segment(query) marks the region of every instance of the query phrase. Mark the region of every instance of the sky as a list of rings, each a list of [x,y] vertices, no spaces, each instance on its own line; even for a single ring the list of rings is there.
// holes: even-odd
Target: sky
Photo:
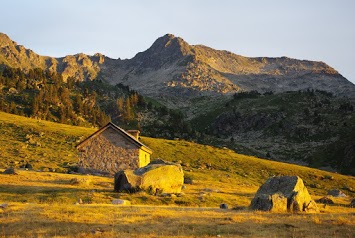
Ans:
[[[293,58],[322,61],[334,68],[351,82],[355,83],[355,1],[351,0],[210,0],[69,0],[0,0],[1,11],[0,18],[0,32],[7,34],[11,39],[41,55],[60,57],[71,54],[81,53],[92,54],[99,52],[111,58],[131,58],[137,53],[146,50],[157,38],[169,33],[182,38],[190,44],[201,44],[220,50],[227,50],[240,55],[251,57],[278,57],[285,56]]]

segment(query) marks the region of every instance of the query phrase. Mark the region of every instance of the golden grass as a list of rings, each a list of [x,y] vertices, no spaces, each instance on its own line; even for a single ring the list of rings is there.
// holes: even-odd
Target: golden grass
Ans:
[[[230,183],[226,183],[215,181],[195,180],[193,185],[185,185],[182,196],[176,197],[158,197],[150,195],[145,192],[141,192],[133,194],[125,193],[113,193],[113,178],[85,175],[78,175],[55,173],[17,170],[18,175],[8,175],[0,174],[0,202],[29,202],[33,203],[68,204],[74,203],[80,199],[87,203],[110,203],[112,199],[119,198],[130,200],[134,204],[174,205],[202,207],[211,206],[217,207],[222,202],[227,203],[231,206],[248,206],[252,197],[257,190],[257,186],[242,186],[236,187],[228,177]]]
[[[218,236],[223,237],[352,237],[355,226],[355,218],[354,213],[342,214],[335,213],[325,214],[286,214],[268,213],[245,211],[223,210],[215,208],[190,208],[155,206],[129,206],[125,207],[112,205],[67,205],[27,204],[11,203],[9,208],[0,214],[0,226],[1,230],[0,237],[91,237],[101,233],[101,237],[214,237]]]
[[[143,142],[154,150],[153,158],[160,158],[170,161],[182,161],[185,175],[193,180],[193,184],[186,184],[181,196],[153,196],[143,192],[133,193],[113,193],[113,179],[104,177],[18,170],[18,175],[8,175],[0,174],[0,203],[8,203],[9,207],[0,211],[0,237],[177,237],[254,237],[351,237],[354,231],[355,223],[354,219],[355,209],[347,207],[355,192],[345,191],[349,196],[345,198],[334,198],[335,205],[324,206],[320,205],[321,214],[285,214],[254,212],[247,209],[257,189],[271,175],[298,175],[303,179],[313,198],[317,199],[326,195],[327,190],[335,188],[355,188],[355,177],[341,175],[295,165],[270,161],[238,154],[233,151],[184,141],[174,141],[142,137]],[[92,133],[95,129],[76,127],[26,118],[0,112],[0,133],[5,136],[0,137],[0,162],[4,165],[13,160],[23,159],[33,163],[36,169],[42,166],[51,166],[59,168],[66,162],[75,163],[77,160],[75,146],[78,140]],[[123,207],[111,205],[112,199],[129,199],[134,206]],[[26,142],[26,134],[34,135],[41,145],[22,147]],[[217,209],[220,203],[227,203],[230,209],[226,210]],[[80,198],[84,205],[74,205]]]
[[[79,140],[93,133],[96,129],[92,128],[76,127],[68,125],[33,119],[19,116],[2,112],[0,112],[0,167],[18,166],[23,165],[28,162],[32,165],[34,169],[42,169],[43,167],[50,168],[61,169],[64,162],[71,164],[77,162],[77,153],[75,146]],[[30,141],[29,137],[33,138]]]
[[[207,183],[202,180],[192,185],[186,185],[184,197],[156,197],[142,192],[135,194],[112,193],[112,179],[104,177],[27,171],[19,171],[17,175],[0,175],[0,203],[8,203],[8,208],[0,210],[0,237],[149,237],[215,237],[219,235],[223,237],[350,237],[355,228],[355,209],[344,206],[350,202],[350,198],[341,198],[333,199],[337,205],[321,207],[321,214],[294,214],[257,212],[249,211],[247,207],[256,191],[256,186],[235,188],[231,184],[218,182],[214,184]],[[133,206],[122,206],[112,205],[111,201],[116,198],[123,198],[131,200]],[[228,201],[229,209],[238,206],[237,210],[231,209],[225,210],[217,208],[220,201]],[[92,204],[73,204],[80,198]],[[185,202],[192,207],[184,207],[185,203],[175,203],[175,201]],[[200,201],[201,194],[205,194],[204,201]],[[145,203],[157,205],[136,205]],[[220,187],[226,191],[215,190]],[[170,206],[160,206],[166,203]]]
[[[0,174],[0,202],[13,202],[36,203],[48,203],[53,204],[57,203],[66,204],[71,204],[77,202],[80,198],[86,202],[110,202],[114,197],[112,190],[113,182],[111,178],[103,177],[95,177],[87,175],[77,175],[54,173],[44,172],[26,171],[18,170],[16,175],[8,175]]]

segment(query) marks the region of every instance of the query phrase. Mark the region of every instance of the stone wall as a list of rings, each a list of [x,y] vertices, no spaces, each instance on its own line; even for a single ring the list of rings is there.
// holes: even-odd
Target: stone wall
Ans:
[[[113,174],[121,170],[140,168],[139,158],[140,150],[138,146],[112,128],[108,127],[107,129],[97,135],[95,135],[79,147],[79,162],[78,164],[82,171],[90,173],[104,173]]]

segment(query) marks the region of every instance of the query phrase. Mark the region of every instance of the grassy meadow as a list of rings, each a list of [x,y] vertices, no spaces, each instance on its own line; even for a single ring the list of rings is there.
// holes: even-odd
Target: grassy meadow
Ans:
[[[91,205],[83,205],[33,204],[21,204],[15,203],[10,206],[7,211],[2,213],[0,218],[1,224],[1,231],[0,236],[5,237],[138,237],[182,237],[186,238],[191,237],[352,237],[355,223],[355,216],[342,211],[335,213],[309,214],[283,214],[252,212],[244,210],[238,211],[213,208],[202,208],[159,206],[132,206],[120,207],[112,205],[95,204]]]
[[[154,150],[153,157],[181,163],[184,169],[186,177],[192,179],[192,184],[185,184],[182,194],[166,196],[154,196],[142,191],[134,194],[113,192],[113,179],[108,177],[71,174],[65,173],[69,165],[73,165],[77,160],[75,145],[81,140],[96,130],[95,128],[83,128],[26,118],[0,112],[0,173],[9,166],[18,167],[29,162],[34,170],[17,169],[17,175],[0,174],[0,204],[8,204],[6,208],[0,209],[0,237],[184,237],[352,237],[355,229],[355,209],[347,206],[355,194],[355,177],[347,176],[295,165],[270,161],[242,155],[228,149],[215,147],[177,140],[168,140],[143,137],[141,141]],[[303,179],[311,195],[315,199],[325,196],[329,189],[339,188],[349,196],[345,198],[333,198],[335,204],[326,206],[319,204],[321,214],[282,214],[248,211],[250,202],[258,188],[267,178],[274,175],[298,175]],[[133,206],[122,206],[112,205],[112,200],[117,198],[130,200]],[[218,208],[220,203],[227,203],[230,209],[224,210]],[[48,172],[49,168],[57,172]]]

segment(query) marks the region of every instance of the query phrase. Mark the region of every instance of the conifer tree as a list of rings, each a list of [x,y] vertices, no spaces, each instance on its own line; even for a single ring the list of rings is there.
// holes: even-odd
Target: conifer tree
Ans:
[[[34,96],[32,104],[32,116],[36,116],[39,110],[39,104],[37,96]]]

